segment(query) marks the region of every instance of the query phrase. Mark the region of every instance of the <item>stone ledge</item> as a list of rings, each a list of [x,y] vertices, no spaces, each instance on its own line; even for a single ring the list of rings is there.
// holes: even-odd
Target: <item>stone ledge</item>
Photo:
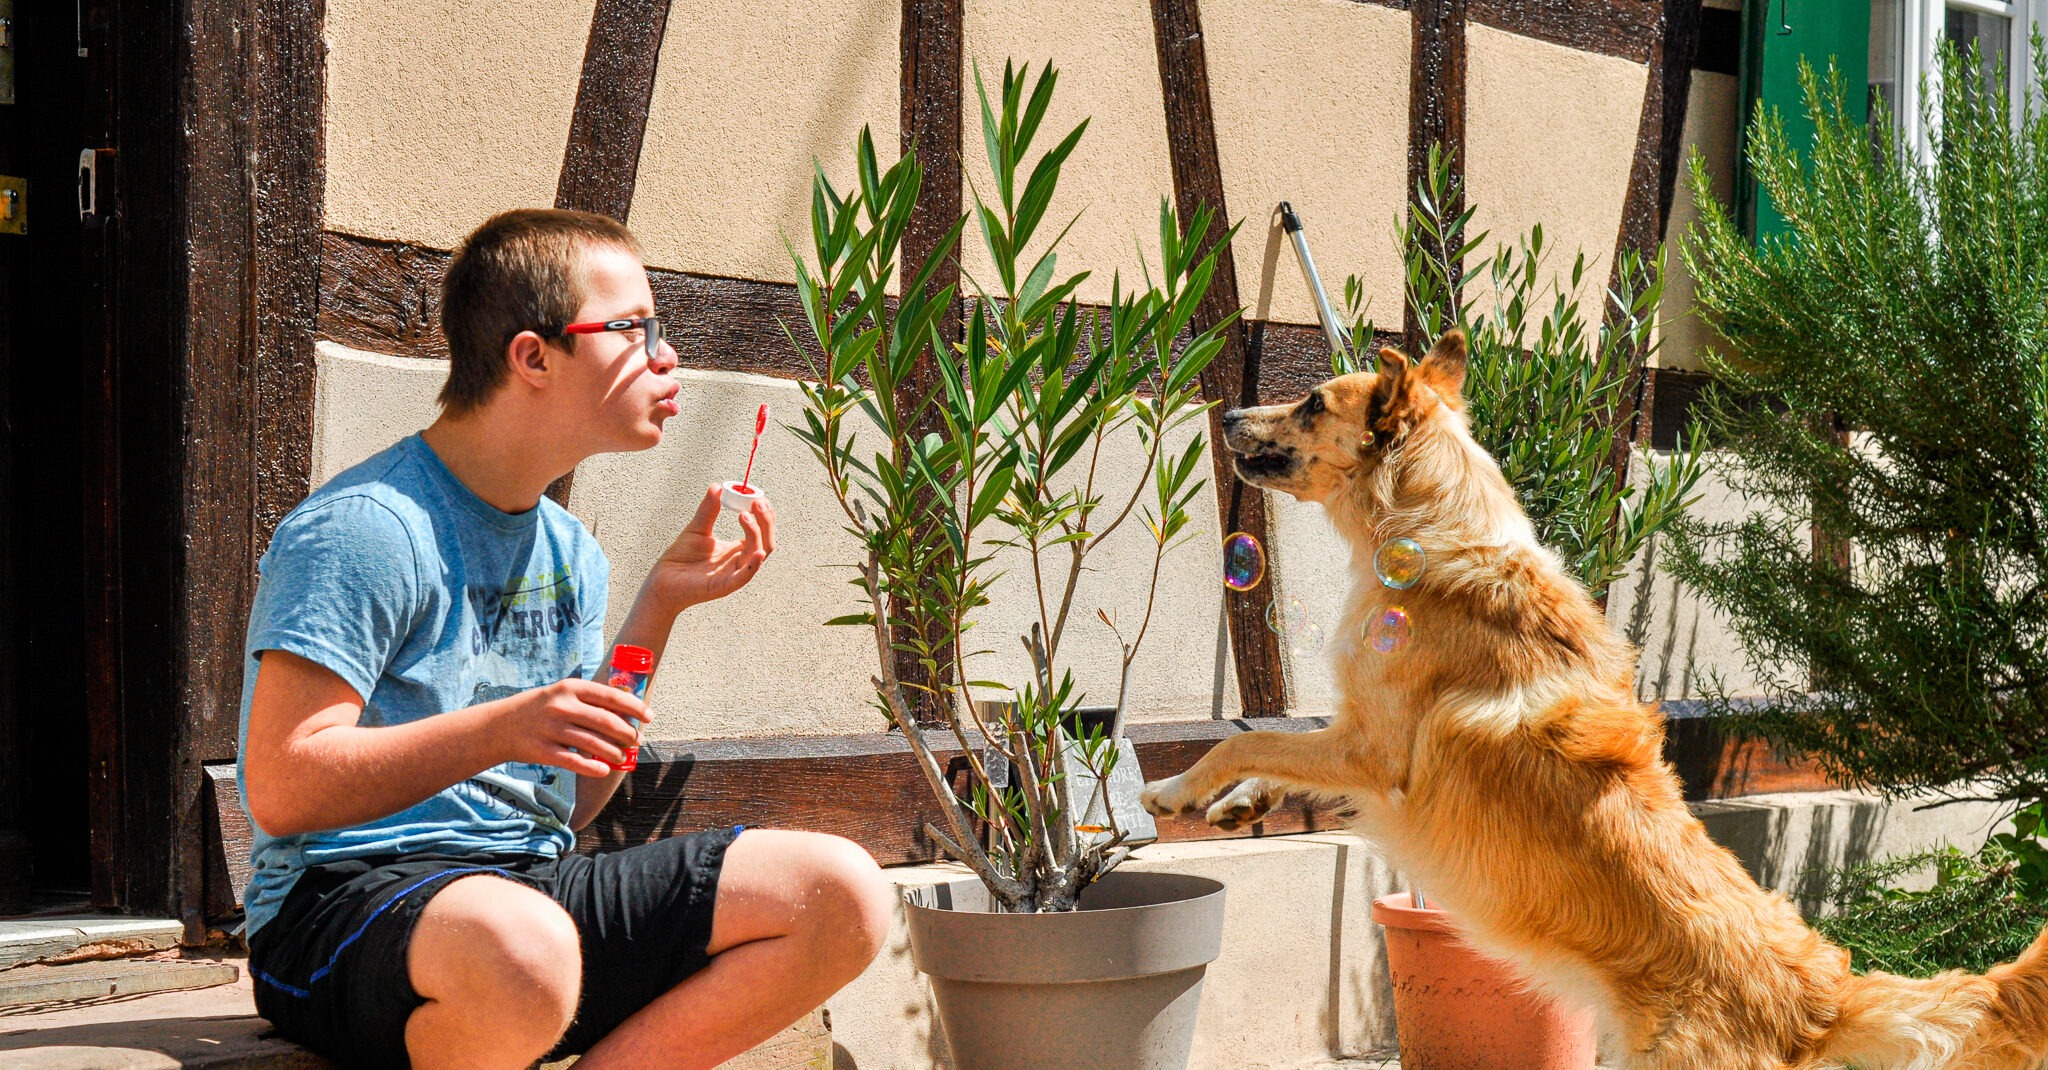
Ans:
[[[54,963],[89,958],[110,958],[177,948],[184,930],[176,920],[83,914],[0,921],[0,969],[31,963]]]
[[[1385,940],[1370,918],[1371,899],[1397,889],[1396,877],[1368,842],[1347,832],[1247,839],[1200,841],[1148,846],[1126,865],[1135,870],[1171,870],[1223,879],[1228,887],[1223,956],[1208,969],[1190,1070],[1327,1070],[1399,1066],[1371,1053],[1393,1051],[1395,1044],[1391,998],[1382,964]],[[1975,845],[1999,816],[1998,807],[1972,803],[1918,811],[1916,800],[1888,801],[1854,791],[1763,795],[1691,805],[1716,841],[1730,848],[1763,886],[1788,893],[1809,912],[1818,905],[1816,869],[1928,848],[1944,841]],[[935,1020],[928,986],[912,967],[904,925],[900,924],[870,970],[831,1000],[839,1070],[914,1070],[944,1066],[944,1038]],[[965,867],[944,864],[895,868],[885,871],[901,888],[967,878]]]

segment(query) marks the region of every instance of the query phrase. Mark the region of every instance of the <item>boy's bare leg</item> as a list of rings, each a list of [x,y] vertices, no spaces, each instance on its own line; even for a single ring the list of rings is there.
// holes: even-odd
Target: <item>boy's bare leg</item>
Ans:
[[[408,972],[416,992],[427,1001],[406,1020],[406,1044],[415,1070],[461,1068],[520,1070],[531,1065],[554,1046],[573,1019],[580,989],[581,959],[577,929],[568,914],[548,896],[515,882],[488,875],[458,877],[431,898],[418,920],[407,953]]]
[[[832,835],[752,829],[739,836],[728,849],[720,876],[710,945],[711,963],[620,1025],[579,1061],[577,1070],[679,1070],[714,1067],[746,1051],[803,1016],[861,973],[887,939],[893,916],[893,898],[873,859],[856,844]]]

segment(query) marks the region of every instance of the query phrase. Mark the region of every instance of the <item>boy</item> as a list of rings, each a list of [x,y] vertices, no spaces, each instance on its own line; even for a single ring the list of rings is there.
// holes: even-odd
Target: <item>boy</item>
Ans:
[[[887,935],[892,912],[884,881],[866,852],[837,836],[721,828],[588,859],[569,850],[618,785],[617,765],[648,713],[642,701],[598,681],[612,649],[603,633],[609,568],[593,537],[542,491],[586,457],[658,444],[678,390],[636,240],[602,215],[528,209],[495,216],[467,239],[448,269],[441,317],[452,357],[440,417],[428,428],[327,482],[280,524],[266,557],[248,633],[241,739],[244,802],[257,832],[246,904],[258,1009],[285,1034],[352,1066],[514,1068],[580,1051],[582,1068],[714,1066],[776,1033],[861,972]],[[739,541],[714,538],[720,496],[715,486],[649,573],[614,641],[662,651],[678,612],[746,585],[774,548],[774,511],[763,501],[741,516]]]

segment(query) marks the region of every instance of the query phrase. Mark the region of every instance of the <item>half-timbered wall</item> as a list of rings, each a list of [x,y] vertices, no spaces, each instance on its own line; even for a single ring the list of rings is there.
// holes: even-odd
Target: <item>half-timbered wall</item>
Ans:
[[[1156,251],[1158,205],[1221,207],[1240,228],[1200,321],[1245,307],[1203,389],[1225,405],[1292,398],[1329,372],[1307,291],[1273,214],[1281,198],[1300,209],[1331,288],[1358,274],[1389,341],[1404,329],[1392,229],[1433,141],[1448,144],[1488,230],[1504,240],[1541,221],[1561,272],[1581,248],[1591,264],[1581,297],[1597,296],[1620,249],[1649,250],[1692,210],[1675,170],[1695,145],[1721,175],[1732,140],[1732,83],[1693,74],[1702,18],[1698,0],[864,0],[822,6],[787,0],[584,0],[580,3],[326,0],[323,59],[291,67],[255,108],[293,147],[294,198],[277,200],[258,269],[285,303],[258,374],[266,402],[253,418],[262,486],[259,547],[285,502],[432,419],[444,368],[435,307],[450,248],[494,211],[541,203],[625,216],[645,244],[656,296],[682,356],[683,409],[656,450],[595,458],[550,491],[590,526],[614,561],[613,617],[707,484],[738,474],[755,404],[793,418],[807,361],[786,342],[778,320],[798,322],[784,235],[803,245],[812,160],[844,184],[853,136],[866,123],[885,155],[914,137],[928,168],[924,197],[943,215],[985,180],[971,68],[997,79],[1006,57],[1063,70],[1049,131],[1092,118],[1054,211],[1079,214],[1059,266],[1095,273],[1080,295],[1094,301]],[[820,625],[853,607],[845,567],[855,550],[810,458],[791,435],[764,437],[757,476],[777,501],[782,535],[774,565],[742,594],[684,615],[655,691],[655,742],[591,841],[612,846],[724,821],[797,825],[853,835],[886,863],[934,856],[919,828],[930,805],[907,755],[867,703],[873,646],[865,634]],[[1294,656],[1262,623],[1273,593],[1301,596],[1319,621],[1337,620],[1349,556],[1316,510],[1223,481],[1202,491],[1193,540],[1170,563],[1133,691],[1140,759],[1151,776],[1182,770],[1245,716],[1291,715],[1302,728],[1332,708],[1332,685],[1317,656]],[[1707,669],[1738,669],[1724,630],[1657,579],[1616,588],[1614,624],[1660,655],[1645,696],[1694,694]],[[1090,698],[1111,699],[1115,680],[1096,606],[1130,617],[1141,607],[1150,558],[1135,541],[1107,554],[1082,585],[1069,650]],[[1780,789],[1812,780],[1693,721],[1674,721],[1668,749],[1694,797]],[[1667,439],[1695,380],[1653,367],[1634,380],[1633,449]],[[1216,581],[1215,546],[1232,529],[1264,537],[1276,563],[1269,587],[1230,597]],[[996,652],[976,675],[1018,676],[1026,615],[1016,569],[976,636]],[[1265,832],[1329,827],[1336,816],[1298,804],[1270,817]],[[1698,332],[1667,319],[1665,368],[1691,368]],[[221,821],[234,825],[232,767],[214,765]],[[1169,820],[1166,839],[1217,834],[1194,820]],[[962,264],[971,276],[985,263],[970,232]],[[217,896],[233,886],[217,863],[207,878]]]

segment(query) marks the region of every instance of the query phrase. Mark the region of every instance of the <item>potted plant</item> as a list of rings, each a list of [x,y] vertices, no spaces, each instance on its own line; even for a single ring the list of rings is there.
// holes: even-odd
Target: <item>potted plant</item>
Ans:
[[[1086,309],[1073,297],[1086,273],[1060,278],[1047,215],[1062,167],[1088,124],[1031,158],[1058,76],[1006,66],[997,100],[975,74],[993,190],[975,189],[972,216],[993,268],[989,279],[971,280],[960,340],[939,334],[955,293],[929,292],[932,275],[954,252],[966,219],[957,220],[893,302],[887,297],[923,177],[913,150],[884,171],[866,130],[857,141],[857,188],[840,193],[818,172],[813,184],[811,248],[792,252],[806,324],[822,355],[798,431],[819,461],[863,553],[854,568],[862,611],[827,622],[870,629],[877,654],[876,701],[905,739],[939,801],[943,820],[926,828],[943,849],[976,874],[909,905],[914,959],[931,980],[956,1067],[971,1068],[1073,1066],[1080,1035],[1095,1067],[1181,1068],[1186,1062],[1204,966],[1220,951],[1223,886],[1199,877],[1115,872],[1150,819],[1104,790],[1114,773],[1136,784],[1135,757],[1124,731],[1132,666],[1147,634],[1160,567],[1186,537],[1206,448],[1198,431],[1179,449],[1167,444],[1206,411],[1196,377],[1221,346],[1218,326],[1181,340],[1216,266],[1207,213],[1181,223],[1162,203],[1159,274],[1134,287],[1115,278],[1107,307]],[[1030,572],[1034,621],[1020,639],[1030,653],[1028,678],[1007,683],[972,678],[974,629],[990,599],[1001,557]],[[1076,606],[1078,583],[1088,560],[1113,538],[1150,539],[1152,586],[1138,621]],[[1122,671],[1112,711],[1084,725],[1069,656],[1082,621],[1096,619],[1120,647]],[[966,760],[968,788],[956,792],[928,734],[940,731]],[[1103,477],[1134,464],[1142,474],[1129,495],[1108,496]]]
[[[1630,480],[1615,463],[1630,375],[1654,350],[1654,315],[1662,294],[1661,262],[1624,254],[1617,290],[1607,293],[1596,329],[1575,296],[1585,275],[1585,256],[1577,256],[1561,287],[1549,274],[1540,224],[1514,244],[1468,264],[1487,238],[1465,236],[1475,210],[1455,207],[1463,200],[1443,153],[1434,150],[1408,219],[1396,230],[1405,265],[1405,295],[1425,350],[1452,327],[1465,330],[1470,354],[1465,391],[1473,437],[1497,459],[1542,542],[1553,549],[1601,602],[1653,535],[1683,517],[1701,474],[1704,442],[1695,437]],[[1377,898],[1373,918],[1384,927],[1403,1064],[1416,1070],[1476,1070],[1509,1065],[1537,1070],[1592,1070],[1596,1057],[1591,1010],[1560,1004],[1531,989],[1513,965],[1478,952],[1460,939],[1456,917],[1413,892]],[[1357,277],[1344,290],[1353,339],[1374,338]],[[1358,370],[1354,355],[1333,353],[1333,373]]]

